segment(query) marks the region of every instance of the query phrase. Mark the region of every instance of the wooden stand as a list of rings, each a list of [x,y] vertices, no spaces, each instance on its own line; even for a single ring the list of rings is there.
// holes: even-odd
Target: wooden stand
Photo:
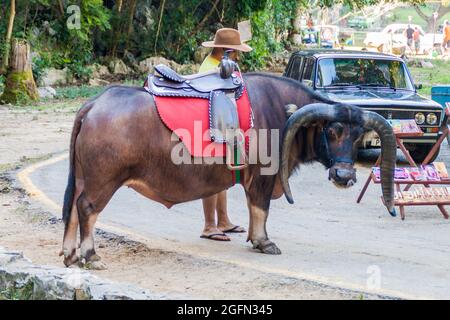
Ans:
[[[450,201],[417,201],[395,200],[394,205],[399,206],[400,210],[401,219],[405,220],[405,206],[413,206],[436,205],[445,218],[448,219],[449,215],[443,205],[450,205]],[[407,191],[414,185],[422,185],[428,188],[432,185],[450,185],[450,179],[442,179],[439,181],[423,181],[413,180],[395,179],[394,182],[397,193],[401,191],[401,184],[406,185],[403,191]],[[408,137],[415,137],[422,136],[423,132],[417,133],[398,133],[395,135],[397,144],[411,166],[417,167],[417,165],[412,158],[403,143],[402,139]],[[447,136],[449,132],[449,128],[447,126],[438,140],[428,154],[422,163],[422,165],[426,165],[439,149],[440,145]],[[371,181],[377,184],[381,184],[380,180],[376,179],[376,178],[372,171],[366,181],[366,182],[357,199],[357,203],[360,203]],[[381,162],[381,154],[375,163],[375,167],[379,166]]]

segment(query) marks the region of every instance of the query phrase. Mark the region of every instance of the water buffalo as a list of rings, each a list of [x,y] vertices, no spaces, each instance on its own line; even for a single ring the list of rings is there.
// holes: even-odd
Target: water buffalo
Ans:
[[[77,113],[73,128],[70,145],[70,172],[64,199],[63,216],[65,226],[62,253],[66,267],[77,262],[77,230],[80,225],[80,262],[94,265],[101,259],[95,254],[93,229],[98,216],[120,186],[129,186],[146,197],[170,207],[175,204],[207,197],[233,186],[232,175],[225,164],[176,165],[171,160],[171,150],[177,142],[171,141],[171,133],[159,118],[151,95],[140,87],[112,86],[85,104]],[[393,174],[396,156],[396,145],[392,129],[385,119],[375,113],[365,111],[353,106],[332,103],[295,80],[261,73],[250,73],[243,76],[253,109],[255,130],[265,129],[280,130],[279,140],[280,150],[272,151],[279,153],[280,167],[274,174],[261,174],[262,163],[250,164],[243,172],[242,184],[245,190],[250,217],[248,237],[254,248],[268,254],[280,254],[278,247],[267,237],[266,226],[270,201],[285,195],[289,203],[293,201],[287,177],[302,163],[320,161],[329,171],[329,179],[339,186],[349,187],[356,181],[353,163],[358,144],[363,133],[369,130],[377,131],[382,143],[382,162],[381,167],[382,187],[385,204],[389,212],[394,215],[393,198]]]

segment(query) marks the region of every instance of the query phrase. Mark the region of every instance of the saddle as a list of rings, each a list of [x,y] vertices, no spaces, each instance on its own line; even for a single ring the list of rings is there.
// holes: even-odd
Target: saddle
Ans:
[[[227,165],[230,170],[241,170],[248,165],[245,150],[245,138],[240,129],[236,101],[243,94],[244,88],[243,81],[239,73],[234,71],[224,70],[221,63],[221,68],[203,73],[186,76],[182,76],[167,66],[163,65],[159,65],[155,66],[155,70],[159,75],[149,75],[144,88],[153,95],[163,97],[179,97],[209,99],[209,128],[212,141],[226,144],[226,161]]]

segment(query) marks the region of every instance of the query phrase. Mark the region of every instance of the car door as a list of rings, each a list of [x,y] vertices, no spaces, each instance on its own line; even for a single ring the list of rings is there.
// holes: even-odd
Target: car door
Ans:
[[[289,66],[285,75],[286,76],[293,79],[301,81],[301,74],[303,61],[303,57],[301,56],[294,56]]]
[[[315,59],[312,57],[307,57],[304,62],[303,71],[301,79],[302,79],[301,82],[307,86],[311,87],[312,89],[314,82],[314,73]]]

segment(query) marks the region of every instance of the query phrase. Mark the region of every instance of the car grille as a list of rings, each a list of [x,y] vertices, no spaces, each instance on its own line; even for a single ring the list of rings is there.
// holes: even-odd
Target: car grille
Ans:
[[[401,120],[406,119],[413,119],[415,118],[415,114],[420,111],[412,111],[404,110],[406,111],[390,110],[385,110],[369,109],[367,110],[373,111],[383,116],[384,118],[389,119],[397,119]],[[437,111],[434,111],[438,118],[437,124],[436,125],[432,125],[431,127],[436,127],[440,125],[441,119],[441,112]],[[426,124],[424,125],[420,125],[420,127],[429,127],[431,126]],[[428,112],[427,112],[422,111],[425,115],[426,116]]]

